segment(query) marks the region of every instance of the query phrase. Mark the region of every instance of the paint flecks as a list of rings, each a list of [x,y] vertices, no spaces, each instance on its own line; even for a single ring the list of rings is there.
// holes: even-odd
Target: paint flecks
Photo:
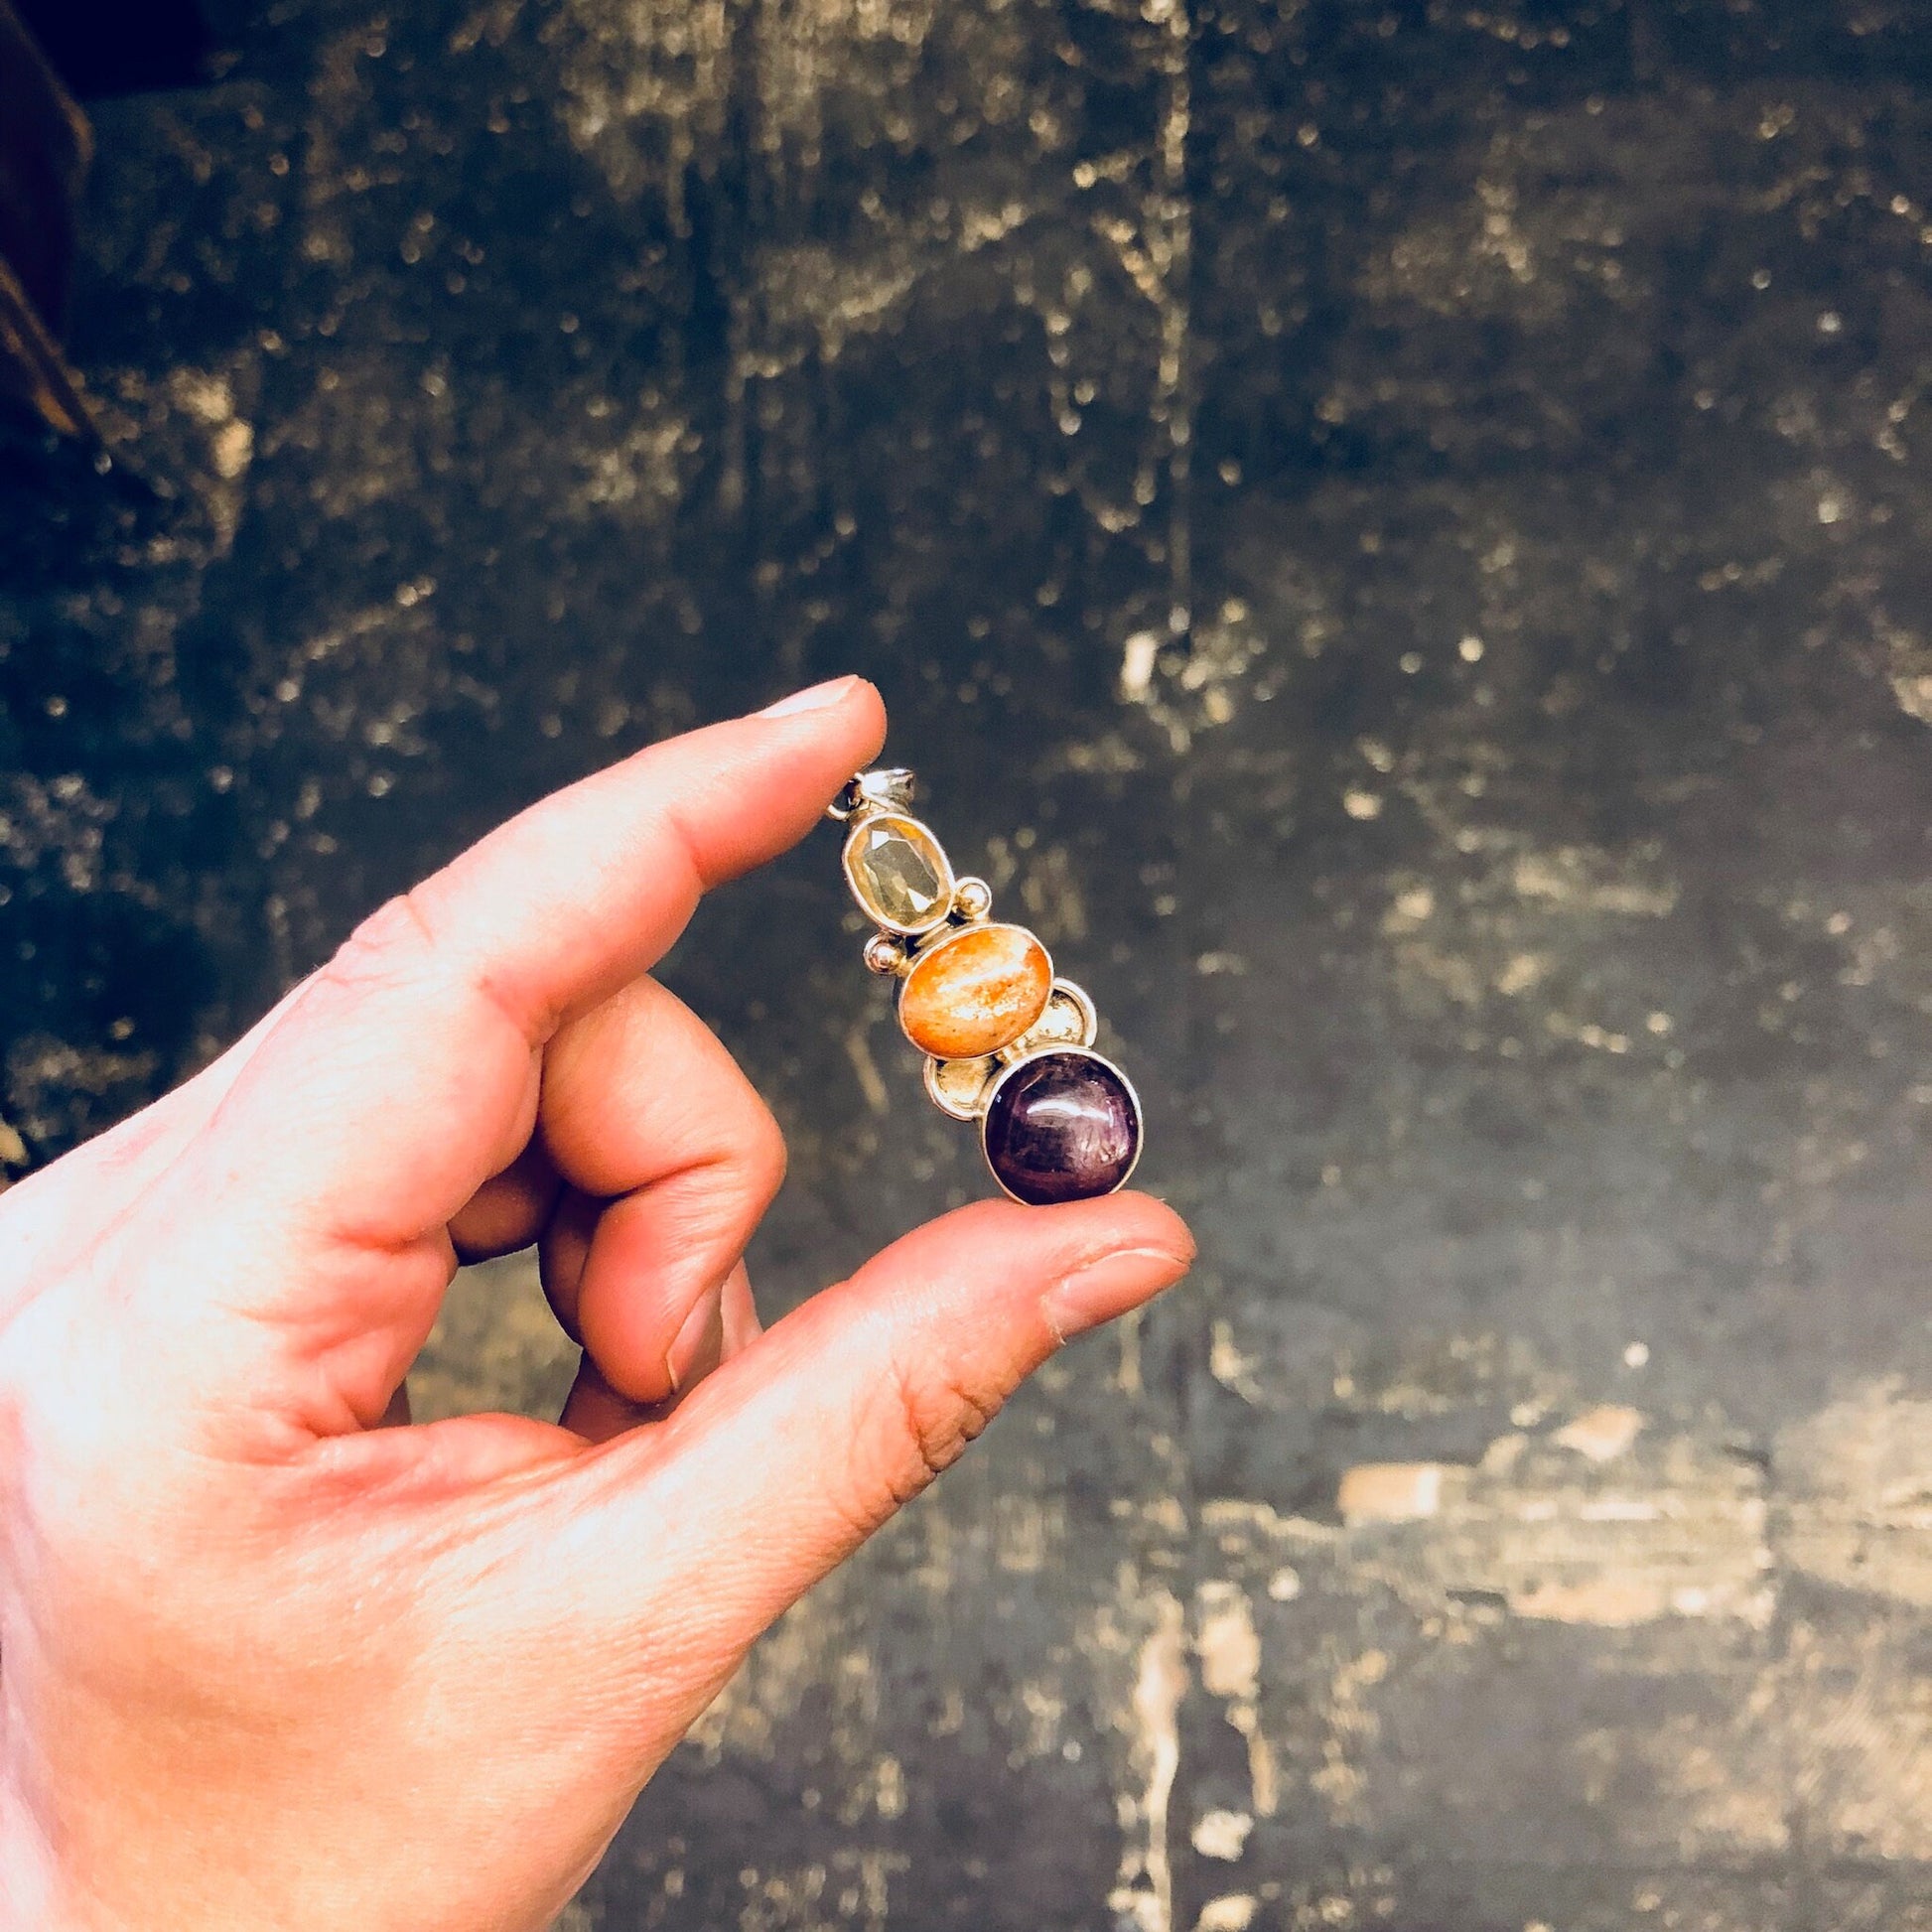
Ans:
[[[1255,1917],[1259,1901],[1252,1893],[1222,1894],[1206,1902],[1195,1922],[1194,1932],[1247,1932]]]
[[[1423,1521],[1437,1516],[1442,1505],[1447,1469],[1438,1463],[1384,1463],[1356,1465],[1343,1473],[1338,1489],[1337,1508],[1347,1526]]]
[[[1908,1396],[1896,1379],[1864,1384],[1779,1437],[1775,1464],[1788,1492],[1776,1513],[1780,1555],[1798,1569],[1835,1585],[1922,1608],[1932,1607],[1932,1401]]]
[[[1273,1745],[1259,1720],[1261,1644],[1248,1596],[1238,1585],[1224,1580],[1205,1581],[1197,1590],[1195,1650],[1205,1691],[1224,1700],[1226,1722],[1245,1741],[1248,1757],[1253,1809],[1260,1816],[1273,1816],[1279,1804],[1279,1774]]]
[[[1202,1857],[1228,1863],[1239,1862],[1255,1821],[1249,1813],[1217,1809],[1206,1812],[1195,1823],[1190,1838],[1194,1851]]]
[[[1111,1908],[1144,1932],[1173,1932],[1173,1875],[1170,1849],[1170,1808],[1179,1761],[1178,1714],[1188,1681],[1182,1605],[1170,1591],[1156,1588],[1144,1605],[1154,1616],[1154,1626],[1140,1648],[1137,1673],[1129,1710],[1131,1727],[1130,1758],[1143,1783],[1138,1799],[1123,1796],[1122,1815],[1130,1833],[1117,1883],[1108,1901]]]
[[[1600,1405],[1588,1410],[1556,1433],[1553,1440],[1559,1447],[1571,1449],[1595,1462],[1609,1461],[1627,1452],[1643,1427],[1644,1417],[1635,1409],[1619,1405]]]
[[[1219,1698],[1251,1701],[1257,1693],[1261,1654],[1260,1645],[1248,1599],[1239,1587],[1230,1582],[1215,1580],[1201,1584],[1197,1593],[1197,1624],[1195,1646],[1204,1688]]]
[[[1359,1542],[1359,1559],[1412,1599],[1443,1604],[1475,1596],[1499,1601],[1518,1617],[1618,1628],[1669,1616],[1735,1618],[1761,1628],[1774,1605],[1762,1474],[1755,1467],[1684,1438],[1660,1444],[1648,1459],[1631,1456],[1641,1420],[1633,1410],[1594,1409],[1542,1443],[1514,1436],[1475,1466],[1362,1465],[1344,1474],[1339,1500],[1344,1526]]]

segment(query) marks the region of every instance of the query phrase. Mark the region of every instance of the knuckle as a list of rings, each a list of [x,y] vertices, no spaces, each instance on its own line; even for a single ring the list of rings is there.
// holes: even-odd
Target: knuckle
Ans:
[[[876,1381],[855,1418],[850,1449],[842,1460],[844,1475],[827,1496],[854,1547],[864,1542],[956,1462],[999,1411],[1000,1396],[977,1387],[944,1364],[917,1362],[896,1355]]]
[[[945,1363],[912,1363],[900,1358],[895,1360],[889,1384],[895,1405],[899,1453],[889,1460],[894,1507],[910,1500],[957,1461],[998,1413],[1001,1403],[998,1395],[979,1388]]]
[[[788,1148],[782,1129],[768,1106],[755,1094],[744,1138],[744,1158],[749,1178],[755,1191],[767,1203],[779,1190],[788,1167]]]
[[[749,1239],[781,1186],[788,1156],[781,1132],[760,1101],[736,1118],[733,1110],[722,1110],[709,1126],[709,1146],[685,1151],[681,1167],[667,1181],[683,1197],[694,1217],[691,1232],[736,1246]]]
[[[783,1132],[771,1110],[733,1062],[708,1093],[707,1117],[687,1148],[686,1159],[691,1176],[735,1230],[744,1231],[758,1221],[778,1192],[788,1166],[788,1150]]]
[[[529,1031],[535,1023],[539,1036],[551,1031],[551,1021],[531,1023],[505,995],[487,959],[461,943],[460,922],[439,915],[434,878],[384,902],[358,924],[317,977],[325,988],[358,1001],[370,997],[431,992],[448,1001],[472,1003],[491,1010],[501,1023],[533,1044]]]
[[[355,993],[392,990],[418,979],[434,963],[438,952],[438,938],[417,891],[393,897],[360,921],[324,968],[322,977],[332,984]]]

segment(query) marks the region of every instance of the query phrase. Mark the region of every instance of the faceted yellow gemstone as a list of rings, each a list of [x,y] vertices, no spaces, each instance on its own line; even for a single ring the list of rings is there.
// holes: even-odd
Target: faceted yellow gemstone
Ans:
[[[948,912],[953,891],[953,875],[943,850],[927,828],[911,817],[888,813],[871,817],[856,827],[847,842],[844,858],[846,875],[857,899],[872,918],[892,930],[906,934],[920,933],[939,923]]]
[[[971,1058],[993,1054],[1028,1032],[1046,1009],[1052,985],[1051,962],[1039,940],[1023,926],[993,923],[966,927],[920,953],[900,988],[898,1011],[901,1028],[916,1046],[940,1059]]]

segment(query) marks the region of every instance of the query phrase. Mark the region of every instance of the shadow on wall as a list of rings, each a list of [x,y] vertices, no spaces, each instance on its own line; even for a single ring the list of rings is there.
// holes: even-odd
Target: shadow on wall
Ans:
[[[103,446],[87,402],[59,345],[70,294],[81,201],[92,153],[92,134],[79,100],[204,83],[219,69],[212,34],[194,0],[94,0],[75,5],[47,0],[0,0],[0,395],[22,404],[53,432]]]

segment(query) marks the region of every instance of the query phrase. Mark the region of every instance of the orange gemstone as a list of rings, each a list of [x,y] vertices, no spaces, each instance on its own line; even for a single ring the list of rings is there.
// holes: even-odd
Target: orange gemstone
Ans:
[[[995,923],[968,927],[918,957],[902,985],[898,1009],[902,1030],[916,1046],[937,1058],[950,1059],[989,1055],[1023,1035],[1041,1017],[1051,993],[1052,967],[1045,949],[1035,935],[1021,926]]]

